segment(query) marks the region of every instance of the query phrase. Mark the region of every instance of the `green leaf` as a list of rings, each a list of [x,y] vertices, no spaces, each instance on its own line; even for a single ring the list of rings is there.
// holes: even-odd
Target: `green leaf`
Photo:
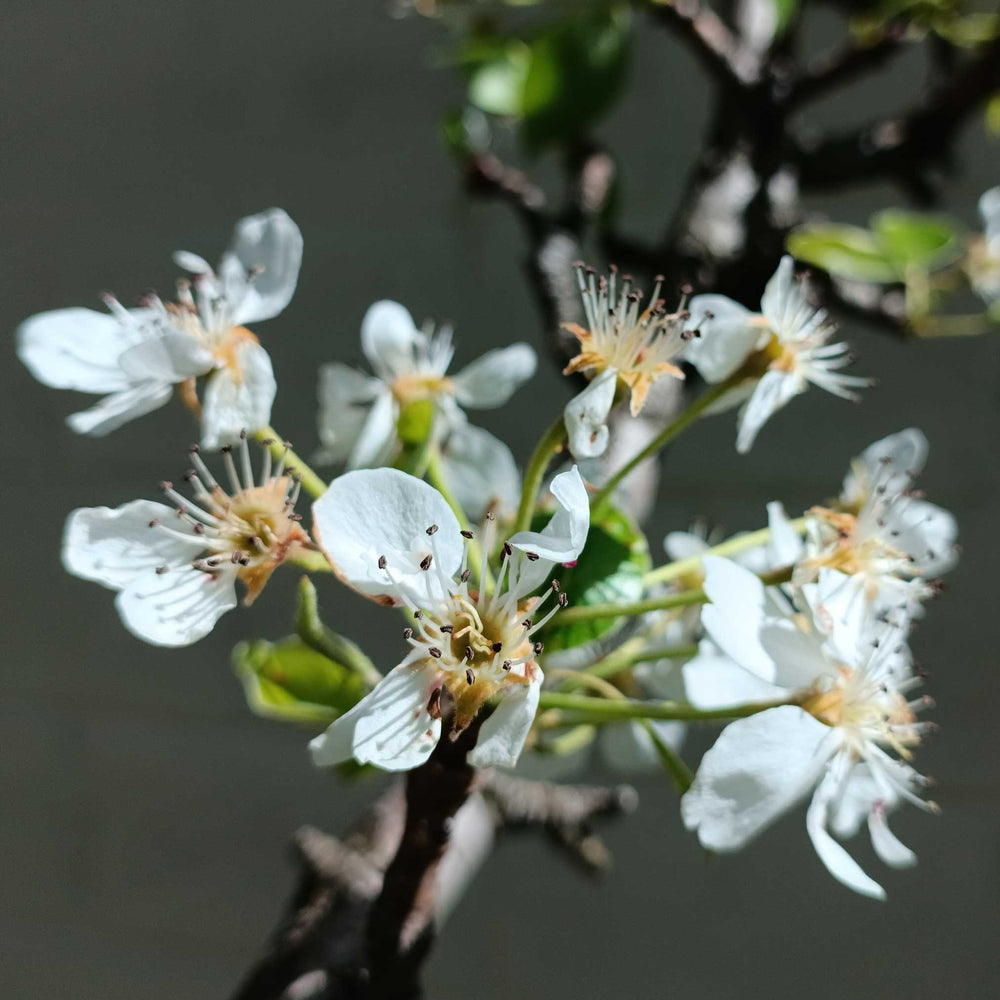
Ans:
[[[890,283],[900,280],[899,270],[893,261],[889,259],[881,240],[872,232],[859,227],[831,223],[805,226],[793,231],[787,239],[787,250],[797,259],[820,268],[839,278],[878,283]]]
[[[957,228],[947,219],[895,209],[889,209],[872,216],[872,229],[880,240],[884,249],[885,256],[899,265],[901,271],[910,266],[930,268],[952,258],[959,250],[959,234]]]
[[[368,692],[365,683],[357,674],[308,647],[297,637],[289,637],[277,643],[260,640],[242,642],[234,648],[232,657],[234,669],[243,684],[245,694],[251,710],[264,717],[307,724],[327,725],[355,705]]]
[[[1000,137],[1000,90],[992,96],[987,105],[986,112],[986,125],[987,129],[993,136]]]
[[[484,61],[473,70],[468,86],[468,96],[471,103],[487,113],[502,116],[520,116],[523,111],[523,96],[532,61],[532,50],[520,40],[511,40],[502,46],[496,54]]]
[[[774,32],[774,37],[780,37],[796,18],[799,12],[799,0],[770,0],[775,8],[776,20]]]
[[[606,508],[596,521],[592,521],[586,545],[575,566],[557,568],[553,575],[559,579],[561,587],[568,595],[573,606],[586,606],[608,602],[629,603],[641,599],[643,591],[643,575],[652,567],[647,542],[640,530],[621,512],[613,508]],[[619,624],[620,618],[597,619],[560,626],[557,614],[539,636],[550,651],[572,648],[594,640],[607,633]],[[538,531],[540,524],[532,526]]]

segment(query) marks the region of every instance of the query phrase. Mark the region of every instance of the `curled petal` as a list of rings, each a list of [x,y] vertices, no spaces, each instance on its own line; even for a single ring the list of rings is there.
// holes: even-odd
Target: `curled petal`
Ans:
[[[595,379],[565,406],[564,416],[570,450],[577,459],[595,458],[603,454],[607,447],[609,436],[607,420],[614,401],[617,381],[617,370],[609,367]]]

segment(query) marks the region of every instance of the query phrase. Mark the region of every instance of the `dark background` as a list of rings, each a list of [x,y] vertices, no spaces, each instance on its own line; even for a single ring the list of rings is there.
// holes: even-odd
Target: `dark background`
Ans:
[[[92,304],[109,287],[129,303],[150,287],[170,291],[172,249],[189,248],[216,260],[237,217],[280,204],[302,225],[306,249],[298,294],[282,317],[259,327],[280,380],[273,423],[308,453],[314,445],[314,369],[325,359],[357,360],[359,320],[370,301],[386,296],[458,326],[458,364],[515,339],[547,344],[522,268],[523,238],[504,206],[468,202],[438,138],[439,112],[461,96],[455,75],[429,65],[444,36],[436,24],[391,21],[378,2],[5,2],[0,17],[4,178],[0,198],[5,353],[0,369],[5,618],[3,663],[0,993],[5,997],[73,996],[79,1000],[198,1000],[226,996],[273,924],[291,883],[284,844],[302,822],[340,831],[376,791],[375,784],[347,787],[310,767],[304,732],[251,717],[228,664],[230,646],[245,635],[279,636],[288,630],[294,574],[279,574],[253,611],[228,614],[210,638],[184,652],[151,649],[119,627],[110,594],[59,569],[60,528],[69,509],[155,495],[157,481],[180,474],[195,428],[175,405],[97,441],[73,437],[61,420],[87,401],[37,386],[15,360],[11,332],[24,316],[51,307]],[[589,883],[533,838],[505,841],[441,936],[427,974],[431,997],[691,997],[996,997],[998,986],[998,617],[995,611],[998,359],[995,337],[905,344],[850,323],[861,371],[881,381],[858,408],[814,390],[772,421],[747,459],[735,455],[732,414],[702,423],[673,449],[651,539],[704,513],[734,529],[761,525],[765,501],[781,497],[793,512],[834,492],[850,456],[880,435],[918,423],[933,443],[925,489],[960,517],[964,559],[913,639],[943,732],[920,752],[919,766],[939,779],[940,819],[905,809],[894,826],[921,857],[914,872],[884,873],[861,838],[853,849],[890,892],[883,906],[838,887],[813,855],[800,811],[740,855],[709,860],[681,827],[674,793],[663,776],[640,780],[641,811],[607,832],[618,866],[601,886]],[[625,226],[640,236],[658,233],[677,197],[704,122],[709,90],[690,58],[659,30],[643,30],[631,93],[600,133],[623,154]],[[548,365],[508,411],[483,418],[523,459],[570,389]],[[963,171],[950,185],[949,210],[971,225],[977,193],[1000,180],[998,149],[974,122],[962,138]],[[910,98],[922,77],[918,59],[905,59],[892,74],[822,108],[814,124],[855,119]],[[388,665],[398,646],[380,611],[322,580],[325,613]],[[853,222],[896,198],[885,188],[817,205]],[[816,46],[833,43],[833,21],[822,16],[812,24]]]

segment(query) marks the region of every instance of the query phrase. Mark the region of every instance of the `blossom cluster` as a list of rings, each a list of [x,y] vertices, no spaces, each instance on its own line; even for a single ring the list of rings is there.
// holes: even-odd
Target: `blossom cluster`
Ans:
[[[75,510],[67,519],[62,552],[67,571],[113,590],[121,622],[139,639],[161,646],[184,646],[208,636],[223,613],[255,600],[279,566],[293,566],[343,584],[399,621],[398,653],[389,669],[364,672],[365,690],[349,704],[318,705],[332,720],[308,745],[319,767],[353,761],[397,772],[422,766],[443,741],[471,734],[470,764],[561,771],[581,759],[598,730],[607,759],[624,768],[666,765],[681,789],[683,822],[710,851],[737,851],[798,803],[807,800],[806,829],[822,862],[836,879],[865,896],[885,894],[839,842],[866,824],[878,857],[898,868],[916,859],[889,829],[889,815],[905,802],[933,811],[912,756],[930,727],[909,646],[910,631],[957,557],[955,520],[915,490],[929,444],[916,428],[889,435],[866,448],[850,466],[839,495],[790,520],[780,502],[767,504],[767,528],[721,541],[700,529],[666,536],[667,564],[650,569],[640,528],[618,506],[629,470],[694,420],[738,406],[736,451],[749,452],[769,419],[812,385],[852,401],[871,380],[844,371],[853,356],[786,256],[762,292],[759,313],[721,295],[683,291],[677,311],[669,313],[658,277],[648,298],[633,277],[577,266],[583,324],[566,324],[580,349],[563,370],[583,383],[521,471],[509,447],[465,413],[507,407],[538,366],[535,351],[525,342],[494,349],[451,375],[452,329],[417,326],[407,308],[388,299],[371,305],[361,322],[361,346],[370,374],[333,360],[319,371],[318,462],[344,467],[327,483],[270,428],[276,385],[268,353],[247,324],[275,317],[291,303],[302,258],[302,234],[285,212],[274,209],[240,220],[216,271],[192,252],[173,257],[185,272],[172,302],[149,296],[133,309],[107,297],[108,313],[64,308],[29,318],[18,331],[18,355],[45,385],[104,395],[96,405],[68,419],[77,433],[104,434],[167,402],[175,392],[200,423],[200,444],[191,446],[183,486],[161,483],[162,499]],[[616,445],[610,414],[634,420],[659,381],[706,383],[701,395],[658,439],[607,477],[594,462]],[[996,189],[982,199],[987,225],[977,286],[988,295],[1000,253]],[[729,720],[691,778],[680,756],[687,725]],[[629,594],[594,553],[623,534]],[[352,669],[325,657],[330,672]]]

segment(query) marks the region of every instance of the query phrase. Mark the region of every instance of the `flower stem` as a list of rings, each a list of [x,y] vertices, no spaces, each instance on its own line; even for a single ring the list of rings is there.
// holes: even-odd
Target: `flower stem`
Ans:
[[[735,536],[697,555],[673,562],[652,570],[643,577],[645,586],[665,583],[699,570],[703,556],[729,557],[765,544],[770,540],[771,528],[764,528],[757,531]],[[801,517],[789,523],[790,527],[800,535],[806,531],[806,517]]]
[[[610,499],[616,487],[643,462],[655,455],[664,447],[700,418],[709,407],[746,378],[742,368],[737,374],[722,382],[705,390],[684,412],[662,430],[652,441],[612,475],[602,489],[592,498],[591,507],[595,512]]]
[[[625,616],[636,616],[655,611],[707,603],[709,599],[703,589],[697,588],[655,598],[651,598],[627,604],[607,603],[569,607],[561,612],[559,618],[560,625],[604,618],[613,618]],[[768,586],[787,582],[791,577],[791,567],[760,575],[760,579]]]
[[[652,719],[699,722],[743,718],[790,702],[784,700],[740,704],[716,709],[699,709],[687,703],[664,701],[642,701],[630,699],[612,699],[558,692],[543,691],[540,696],[539,711],[557,709],[570,714],[559,724],[605,724],[631,720]]]
[[[262,443],[266,444],[274,458],[280,459],[284,456],[287,468],[294,471],[301,476],[302,488],[314,498],[320,497],[326,491],[327,483],[305,463],[291,448],[287,447],[281,436],[272,427],[268,426],[257,430],[254,434],[255,439]]]
[[[689,790],[694,779],[693,773],[678,753],[664,740],[660,736],[648,720],[642,719],[639,724],[644,728],[650,739],[664,768],[672,780],[679,795],[683,795]]]
[[[529,529],[537,498],[544,475],[552,458],[564,445],[567,435],[564,418],[561,413],[539,441],[530,460],[525,473],[520,504],[512,533]]]

